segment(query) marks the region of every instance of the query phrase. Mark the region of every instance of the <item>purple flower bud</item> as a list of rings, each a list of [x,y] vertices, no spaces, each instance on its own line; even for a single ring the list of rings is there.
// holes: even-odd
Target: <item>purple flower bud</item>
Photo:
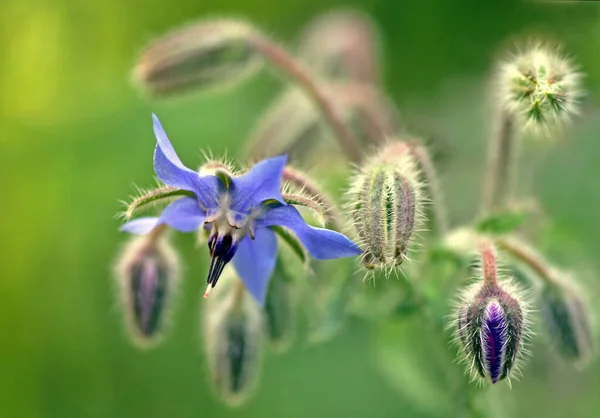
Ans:
[[[467,288],[463,295],[456,316],[456,339],[461,346],[465,361],[470,367],[470,371],[473,376],[489,381],[494,384],[508,377],[515,366],[522,352],[523,341],[527,335],[527,315],[526,304],[515,287],[508,280],[498,279],[498,273],[495,254],[492,246],[488,243],[481,246],[481,268],[482,280]]]

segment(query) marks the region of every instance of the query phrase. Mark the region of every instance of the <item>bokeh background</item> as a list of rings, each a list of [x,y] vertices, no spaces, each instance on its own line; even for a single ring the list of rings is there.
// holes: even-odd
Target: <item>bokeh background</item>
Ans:
[[[378,373],[373,361],[369,327],[359,320],[350,320],[337,339],[319,346],[297,346],[287,355],[266,357],[261,389],[245,407],[233,411],[212,397],[200,348],[199,300],[204,281],[205,251],[193,250],[193,237],[179,236],[176,240],[187,263],[183,291],[170,337],[156,350],[139,352],[127,340],[115,301],[111,265],[124,239],[113,216],[133,190],[132,185],[151,186],[153,139],[150,112],[159,114],[185,163],[197,164],[201,148],[236,156],[257,118],[283,88],[283,80],[266,71],[231,92],[169,103],[152,102],[140,96],[130,85],[130,69],[139,50],[157,34],[198,18],[231,15],[248,18],[286,44],[293,45],[297,32],[318,13],[340,6],[366,11],[379,25],[384,57],[383,84],[401,109],[404,123],[414,132],[430,139],[440,151],[444,186],[456,226],[475,215],[491,119],[484,107],[488,76],[496,53],[515,39],[539,35],[561,42],[586,74],[585,83],[589,95],[582,115],[564,139],[553,145],[538,143],[527,147],[521,184],[537,196],[546,216],[539,235],[541,248],[558,262],[576,268],[593,303],[599,294],[600,192],[600,117],[595,104],[600,98],[600,3],[588,2],[370,0],[366,1],[302,0],[175,0],[150,2],[138,0],[3,0],[0,4],[0,270],[0,417],[4,418],[321,417],[428,417]],[[512,416],[583,417],[600,416],[600,361],[593,362],[585,371],[577,371],[557,360],[542,337],[534,339],[533,355],[512,391],[502,385],[506,401],[492,408],[511,410]]]

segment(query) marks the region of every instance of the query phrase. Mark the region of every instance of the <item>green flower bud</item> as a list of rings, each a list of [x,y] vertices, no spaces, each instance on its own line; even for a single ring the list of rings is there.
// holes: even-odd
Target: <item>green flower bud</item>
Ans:
[[[547,46],[542,44],[537,44],[515,54],[500,64],[498,86],[501,101],[504,107],[510,114],[515,116],[518,123],[523,129],[531,129],[546,134],[568,122],[572,116],[578,113],[578,103],[582,95],[581,82],[581,74],[576,71],[569,60]]]
[[[279,257],[274,271],[270,279],[264,309],[266,320],[266,332],[270,346],[278,352],[282,352],[288,349],[292,342],[296,327],[296,301],[294,291],[295,289],[293,279],[288,272],[281,257]]]
[[[149,235],[133,239],[127,245],[116,267],[118,282],[126,324],[135,342],[144,347],[152,345],[158,342],[162,335],[162,331],[168,319],[177,283],[179,266],[177,255],[165,238],[156,238]]]
[[[594,335],[591,323],[591,315],[584,299],[578,289],[564,279],[558,280],[556,279],[552,282],[545,282],[540,294],[540,310],[543,317],[543,324],[549,332],[555,348],[561,356],[581,366],[586,365],[594,353]]]
[[[354,177],[348,196],[349,204],[354,226],[359,236],[359,245],[364,250],[363,263],[368,269],[394,268],[402,264],[407,255],[410,244],[423,221],[422,209],[424,198],[418,170],[408,144],[404,142],[391,142],[374,157],[370,159],[362,166]]]
[[[264,324],[262,311],[250,294],[246,291],[244,286],[231,267],[227,267],[222,274],[219,284],[214,293],[214,297],[209,298],[202,304],[204,308],[203,316],[204,340],[207,362],[212,384],[218,396],[228,404],[234,406],[240,405],[250,397],[257,386],[259,378],[261,365],[264,330]]]
[[[196,23],[174,31],[152,42],[142,53],[134,69],[134,80],[142,90],[153,96],[162,97],[173,97],[194,90],[203,91],[240,81],[256,72],[262,63],[262,56],[252,45],[250,38],[255,30],[245,22],[233,20],[215,20]]]

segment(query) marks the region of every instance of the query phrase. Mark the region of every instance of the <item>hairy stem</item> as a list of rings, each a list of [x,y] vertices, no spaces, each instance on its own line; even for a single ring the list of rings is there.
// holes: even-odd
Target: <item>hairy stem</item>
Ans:
[[[433,209],[432,209],[436,224],[436,228],[438,235],[443,236],[447,233],[448,227],[448,223],[443,196],[437,172],[428,152],[423,146],[414,141],[411,145],[411,152],[419,164],[426,180],[428,192],[429,192],[432,203]]]
[[[279,45],[263,36],[259,34],[253,34],[251,41],[256,49],[273,65],[299,84],[313,100],[332,129],[339,143],[342,150],[352,162],[359,162],[361,158],[360,148],[352,134],[339,115],[336,111],[334,104],[318,84],[308,70],[303,67],[295,58]]]
[[[496,285],[497,281],[497,269],[496,256],[493,245],[490,241],[486,239],[482,239],[479,244],[479,249],[481,260],[481,267],[483,275],[483,280],[486,285]]]
[[[542,256],[526,245],[514,239],[504,238],[500,238],[496,240],[498,247],[509,254],[514,258],[525,264],[535,272],[539,278],[548,283],[554,283],[555,272],[551,265],[550,265],[544,260]]]
[[[297,169],[287,166],[284,169],[282,179],[283,177],[284,182],[288,182],[303,191],[307,193],[312,197],[325,209],[327,221],[334,230],[341,231],[343,227],[343,218],[336,205],[319,186],[315,183],[304,173]]]
[[[483,215],[487,215],[505,205],[507,200],[510,196],[514,174],[514,164],[517,152],[516,147],[517,146],[512,117],[503,111],[499,121],[499,125],[490,145],[486,178],[482,195],[481,211]]]

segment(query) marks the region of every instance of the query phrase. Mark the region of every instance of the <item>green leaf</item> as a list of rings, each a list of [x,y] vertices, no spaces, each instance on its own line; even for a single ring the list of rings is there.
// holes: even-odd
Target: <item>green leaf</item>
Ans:
[[[375,360],[380,371],[401,394],[417,408],[431,416],[441,417],[454,416],[461,416],[469,402],[468,382],[452,355],[453,351],[448,349],[446,337],[442,331],[432,326],[425,315],[413,315],[388,321],[379,327],[375,335],[374,346]]]
[[[483,219],[477,223],[476,228],[480,233],[495,235],[505,235],[516,231],[521,226],[522,226],[527,219],[529,213],[520,211],[518,212],[509,212],[493,215]]]

